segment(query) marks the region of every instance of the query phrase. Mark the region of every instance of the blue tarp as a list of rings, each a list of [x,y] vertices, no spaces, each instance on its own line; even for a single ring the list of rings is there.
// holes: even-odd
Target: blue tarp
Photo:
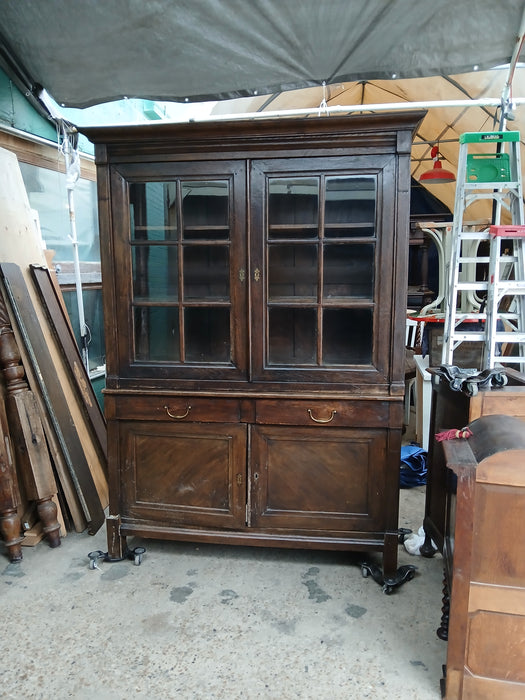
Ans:
[[[413,487],[426,484],[427,466],[427,452],[417,444],[402,445],[401,451],[400,488],[413,488]]]

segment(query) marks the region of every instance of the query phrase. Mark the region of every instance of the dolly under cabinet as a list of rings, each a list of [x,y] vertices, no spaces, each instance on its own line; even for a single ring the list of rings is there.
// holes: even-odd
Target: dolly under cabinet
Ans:
[[[109,430],[110,514],[107,522],[110,557],[122,556],[128,535],[243,544],[381,551],[385,573],[393,573],[397,567],[399,462],[403,416],[405,314],[408,247],[409,162],[412,134],[424,113],[364,117],[95,128],[82,130],[96,145],[108,374],[104,401]]]

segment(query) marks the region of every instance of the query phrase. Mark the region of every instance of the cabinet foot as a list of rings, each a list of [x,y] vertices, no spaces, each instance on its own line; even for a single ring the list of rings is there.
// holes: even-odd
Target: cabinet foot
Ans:
[[[417,567],[413,565],[404,565],[399,567],[394,575],[385,577],[380,567],[374,564],[362,563],[361,570],[363,577],[372,576],[373,580],[382,586],[383,593],[388,595],[392,593],[394,589],[406,582],[414,578]]]
[[[89,562],[89,568],[92,570],[99,569],[98,564],[99,561],[108,562],[118,562],[127,559],[132,560],[137,567],[142,563],[142,557],[146,550],[144,547],[138,546],[131,550],[127,548],[121,557],[112,557],[109,553],[98,550],[93,551],[88,554]]]
[[[428,558],[432,558],[436,554],[438,550],[433,545],[431,537],[425,532],[425,538],[423,543],[420,547],[420,553],[422,557]]]

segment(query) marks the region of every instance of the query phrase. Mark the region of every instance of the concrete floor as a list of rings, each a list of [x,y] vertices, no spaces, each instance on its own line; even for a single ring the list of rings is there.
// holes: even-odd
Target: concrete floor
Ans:
[[[224,700],[366,700],[438,700],[447,645],[435,635],[440,619],[442,587],[442,559],[411,556],[400,545],[398,562],[418,565],[417,577],[387,596],[376,582],[361,575],[360,554],[234,547],[132,539],[129,545],[143,544],[147,550],[139,567],[130,561],[99,564],[100,569],[89,570],[88,551],[107,550],[104,528],[96,535],[69,533],[58,549],[49,549],[44,542],[32,548],[24,548],[24,561],[10,565],[0,544],[0,606],[3,622],[0,674],[0,697],[8,699],[73,699]],[[417,531],[423,520],[425,488],[402,490],[400,526]]]

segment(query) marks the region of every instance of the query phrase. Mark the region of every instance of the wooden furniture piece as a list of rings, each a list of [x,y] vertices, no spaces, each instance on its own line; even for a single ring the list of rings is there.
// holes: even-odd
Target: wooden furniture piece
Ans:
[[[27,499],[35,503],[38,515],[50,547],[60,546],[60,525],[57,518],[57,507],[52,498],[58,493],[40,416],[34,395],[29,389],[21,359],[2,291],[0,289],[0,370],[5,378],[6,396],[6,411],[11,439],[19,472],[22,477]],[[21,553],[11,554],[14,559],[22,559]],[[14,533],[10,533],[12,541]]]
[[[383,570],[391,575],[397,567],[399,463],[403,410],[408,231],[409,159],[412,135],[424,112],[360,117],[268,120],[81,129],[96,145],[108,375],[105,393],[110,479],[110,514],[107,520],[109,559],[125,556],[128,535],[250,545],[375,551],[383,553]]]
[[[508,384],[504,387],[494,388],[481,387],[477,395],[471,398],[458,391],[453,391],[447,381],[434,376],[432,380],[432,389],[430,419],[430,435],[428,451],[428,466],[424,524],[426,542],[422,549],[423,554],[432,555],[435,550],[431,547],[430,540],[434,541],[440,552],[443,552],[444,537],[447,526],[447,514],[450,486],[442,442],[435,441],[434,434],[449,429],[460,429],[481,416],[497,414],[525,418],[525,375],[507,367]]]
[[[499,415],[489,415],[470,422],[471,438],[444,441],[443,446],[447,467],[454,479],[455,486],[449,497],[449,521],[445,533],[444,551],[451,567],[451,603],[446,672],[446,700],[515,700],[525,697],[525,561],[523,555],[523,543],[525,539],[525,422],[521,419]]]
[[[20,500],[17,477],[13,458],[13,454],[4,402],[5,388],[3,384],[3,377],[0,377],[0,535],[7,549],[7,556],[12,563],[23,559],[21,544],[23,539],[21,521],[18,510]],[[1,316],[1,303],[0,305],[0,318]],[[2,340],[0,336],[0,348]]]

